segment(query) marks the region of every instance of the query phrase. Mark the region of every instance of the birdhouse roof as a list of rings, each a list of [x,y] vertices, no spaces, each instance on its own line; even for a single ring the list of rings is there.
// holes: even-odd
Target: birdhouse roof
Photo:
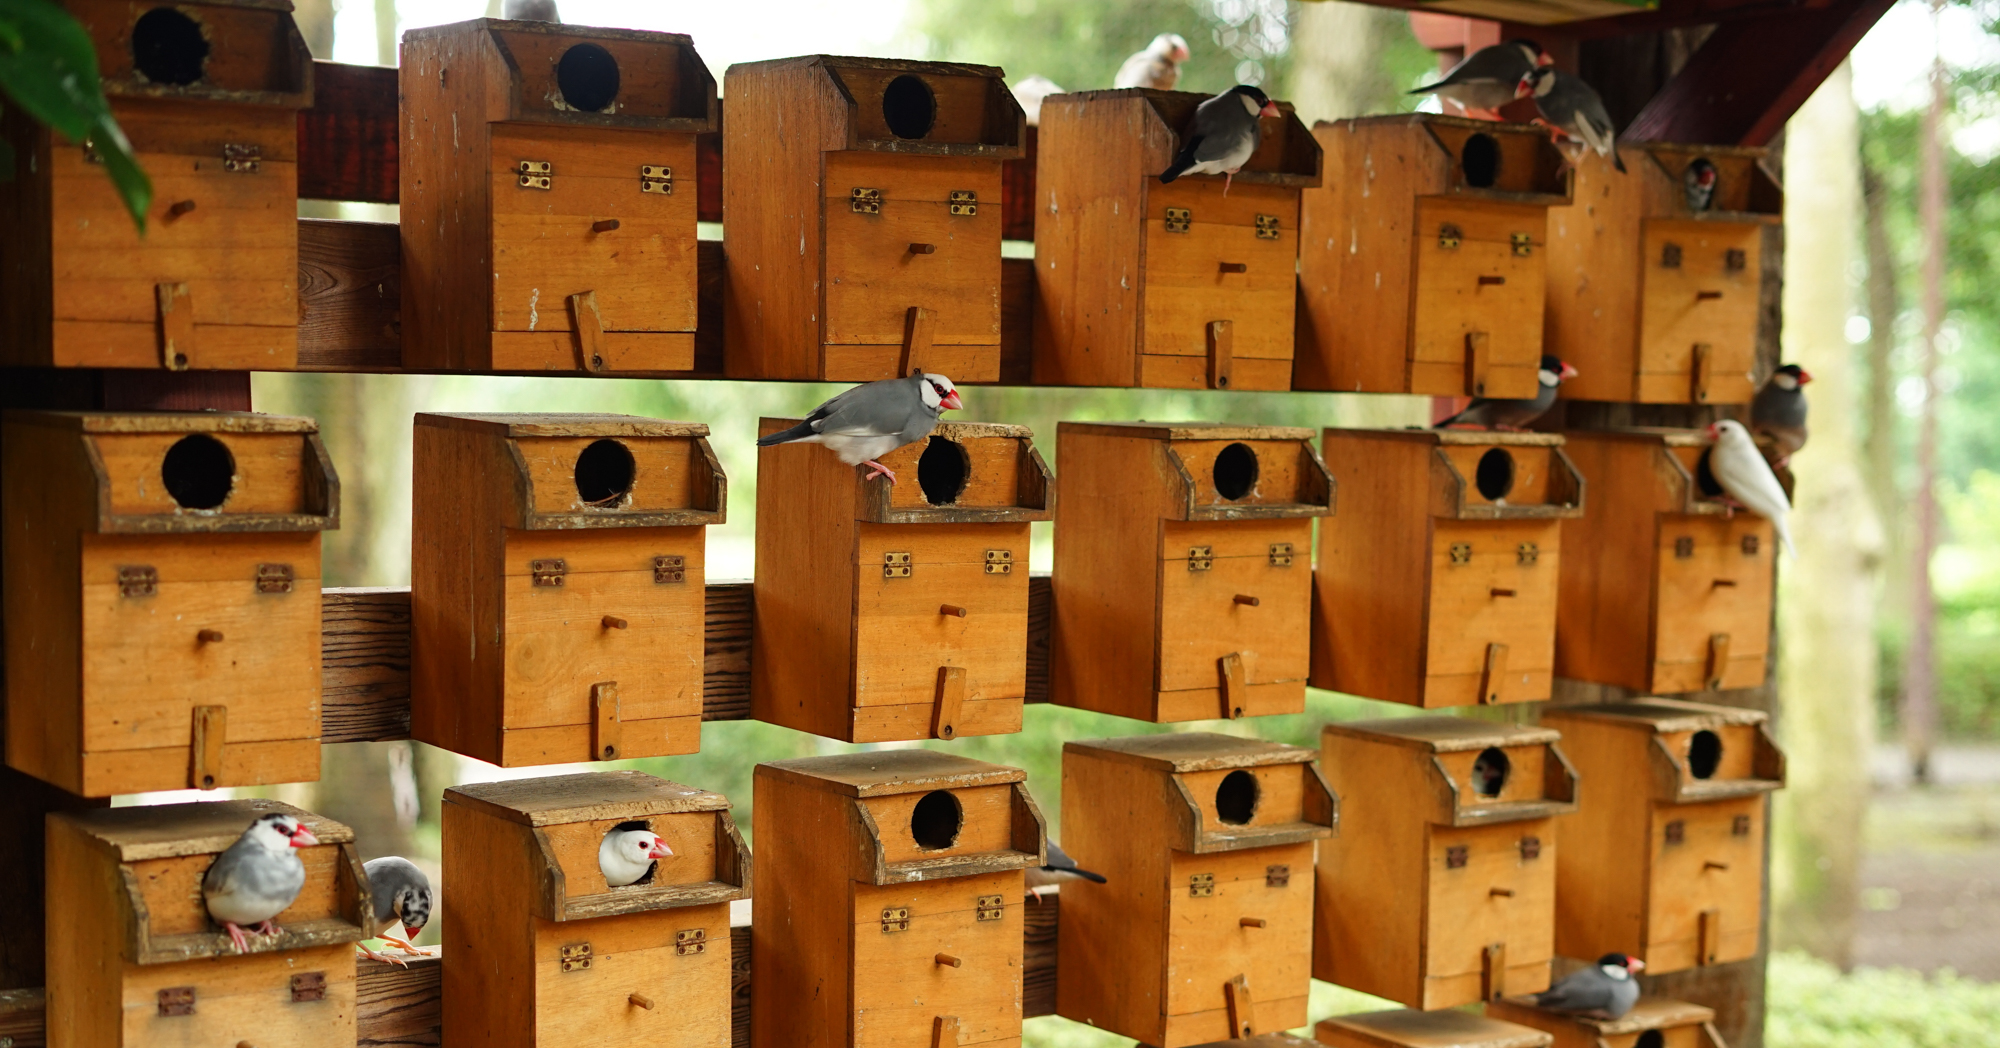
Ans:
[[[1444,1010],[1427,1012],[1410,1009],[1397,1009],[1388,1011],[1343,1015],[1326,1020],[1320,1025],[1336,1027],[1381,1048],[1546,1048],[1553,1043],[1553,1036],[1542,1031],[1464,1011]]]
[[[311,418],[244,412],[119,412],[12,410],[4,414],[9,424],[31,424],[86,433],[119,434],[182,433],[317,433],[317,422]]]
[[[1521,446],[1563,446],[1566,442],[1564,435],[1555,433],[1449,430],[1410,427],[1356,430],[1329,428],[1327,434],[1352,434],[1381,439],[1395,439],[1435,445]]]
[[[456,413],[421,413],[416,417],[426,424],[447,428],[489,433],[510,438],[531,437],[705,437],[709,435],[709,427],[701,423],[662,420],[630,415],[597,413],[530,413],[508,414]]]
[[[731,804],[725,796],[635,771],[611,771],[530,778],[464,785],[447,790],[447,796],[501,819],[535,827],[686,812],[729,810]]]
[[[1763,710],[1697,703],[1678,699],[1649,697],[1631,701],[1602,705],[1560,707],[1546,711],[1547,716],[1588,718],[1627,724],[1659,733],[1692,731],[1728,725],[1762,724],[1768,720],[1768,714]]]
[[[914,749],[877,751],[769,762],[757,765],[756,774],[777,776],[798,785],[857,798],[885,796],[932,790],[964,788],[1025,781],[1026,773],[1022,770],[929,750]]]
[[[1165,772],[1180,773],[1286,764],[1305,763],[1316,759],[1317,753],[1312,749],[1250,738],[1206,732],[1183,733],[1174,732],[1132,737],[1068,742],[1063,749],[1090,751],[1099,755]]]
[[[1316,433],[1309,427],[1268,426],[1196,421],[1176,422],[1152,422],[1141,420],[1125,422],[1062,422],[1059,427],[1066,432],[1074,432],[1097,436],[1132,437],[1166,440],[1311,440]]]
[[[296,817],[309,828],[322,844],[352,843],[355,833],[346,825],[275,800],[241,799],[161,805],[108,808],[59,814],[55,817],[72,821],[88,836],[122,862],[220,853],[234,843],[257,817],[279,812]]]
[[[1548,744],[1560,741],[1560,732],[1549,728],[1493,722],[1453,716],[1419,716],[1328,724],[1322,732],[1410,746],[1436,753],[1454,752],[1499,747]]]

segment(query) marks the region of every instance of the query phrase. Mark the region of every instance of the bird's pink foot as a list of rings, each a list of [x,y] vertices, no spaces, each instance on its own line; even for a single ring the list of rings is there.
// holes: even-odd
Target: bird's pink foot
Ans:
[[[1028,895],[1032,901],[1038,904],[1042,902],[1042,889],[1040,886],[1028,889]]]
[[[249,952],[245,929],[232,922],[224,922],[224,926],[236,950],[240,955]]]
[[[893,486],[897,483],[897,476],[895,472],[873,460],[869,460],[863,463],[873,470],[863,478],[864,482],[885,475]]]
[[[256,928],[257,933],[261,935],[274,936],[282,934],[282,929],[271,920],[267,919],[259,924]]]
[[[357,951],[360,956],[382,963],[408,967],[407,962],[401,959],[378,953],[362,946],[357,946]]]
[[[1225,185],[1224,198],[1228,196],[1231,184],[1235,171],[1225,172]]]

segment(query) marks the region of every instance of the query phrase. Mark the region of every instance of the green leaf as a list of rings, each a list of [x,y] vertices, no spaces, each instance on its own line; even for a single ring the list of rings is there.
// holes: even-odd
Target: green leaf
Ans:
[[[152,197],[150,182],[132,153],[130,144],[116,123],[101,88],[94,47],[87,33],[68,13],[46,0],[0,0],[0,90],[33,118],[73,141],[90,144],[104,160],[107,171],[142,235],[145,229],[145,214]]]

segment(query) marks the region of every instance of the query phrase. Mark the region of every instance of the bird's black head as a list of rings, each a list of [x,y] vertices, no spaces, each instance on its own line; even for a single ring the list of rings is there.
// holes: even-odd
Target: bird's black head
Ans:
[[[1269,104],[1269,99],[1265,92],[1255,85],[1240,84],[1231,89],[1231,93],[1245,96],[1256,102],[1259,107]]]
[[[1523,51],[1535,65],[1549,65],[1550,59],[1543,47],[1535,40],[1523,37],[1507,40],[1508,45]]]
[[[430,918],[433,901],[430,890],[426,887],[411,885],[400,888],[392,905],[393,910],[409,932],[414,934],[422,929]]]
[[[1644,970],[1645,965],[1636,958],[1620,953],[1607,953],[1598,959],[1597,963],[1601,966],[1622,968],[1630,972],[1636,973]]]
[[[1787,376],[1798,384],[1802,385],[1811,381],[1811,375],[1802,367],[1795,364],[1784,364],[1777,368],[1774,374]]]
[[[1552,66],[1540,65],[1526,73],[1516,87],[1515,98],[1520,99],[1532,96],[1539,97],[1546,95],[1554,86],[1554,70]]]

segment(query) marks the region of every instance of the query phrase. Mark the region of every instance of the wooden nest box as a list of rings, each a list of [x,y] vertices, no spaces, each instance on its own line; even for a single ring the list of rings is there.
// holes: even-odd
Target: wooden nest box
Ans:
[[[138,163],[153,179],[143,236],[116,190],[105,156],[42,125],[12,104],[0,118],[0,144],[13,147],[0,189],[0,365],[50,367],[291,370],[298,360],[297,133],[299,110],[312,106],[312,60],[287,4],[260,0],[190,0],[174,3],[62,0],[94,45],[104,93]]]
[[[1558,172],[1563,159],[1541,128],[1425,114],[1406,114],[1317,123],[1313,132],[1328,156],[1324,186],[1304,195],[1295,389],[1520,398],[1534,397],[1542,345],[1548,210],[1571,200],[1566,179]]]
[[[320,761],[321,534],[338,526],[339,482],[311,419],[239,413],[88,413],[16,411],[6,413],[0,491],[4,522],[7,764],[83,797],[315,780]]]
[[[1562,391],[1570,399],[1686,404],[1746,403],[1753,399],[1757,336],[1761,317],[1762,249],[1766,228],[1782,222],[1783,192],[1762,163],[1767,150],[1747,147],[1619,143],[1629,171],[1620,175],[1608,160],[1587,152],[1574,167],[1574,204],[1549,211],[1546,347],[1580,372]],[[1716,175],[1706,209],[1691,208],[1691,185],[1705,168]]]
[[[755,768],[755,826],[763,867],[752,923],[752,1048],[919,1046],[1008,1046],[1020,1043],[1022,1014],[1024,869],[1046,863],[1044,819],[1026,789],[1024,771],[914,748],[762,763]]]
[[[1629,1013],[1615,1020],[1602,1017],[1561,1012],[1537,1007],[1531,998],[1506,998],[1485,1003],[1485,1015],[1535,1028],[1553,1036],[1553,1048],[1729,1048],[1714,1025],[1715,1011],[1702,1005],[1656,997],[1642,997]]]
[[[1557,731],[1462,718],[1434,716],[1327,725],[1322,732],[1322,759],[1335,788],[1347,801],[1348,818],[1341,837],[1320,847],[1313,976],[1426,1011],[1548,988],[1554,944],[1557,882],[1555,816],[1576,811],[1578,774],[1558,747]]]
[[[1303,711],[1309,652],[1312,520],[1334,513],[1334,484],[1312,445],[1310,429],[1205,423],[1062,423],[1058,426],[1060,457],[1065,466],[1055,529],[1053,699],[1062,704],[1159,723]]]
[[[442,1043],[453,1048],[581,1048],[609,1044],[709,1048],[729,1042],[733,972],[728,903],[751,894],[751,860],[723,796],[631,770],[472,784],[445,790],[443,810],[443,879],[464,902],[442,908],[446,955],[478,961],[445,965]],[[633,884],[613,887],[599,865],[599,849],[610,832],[644,828],[660,836],[672,852]]]
[[[1565,957],[1594,958],[1613,951],[1641,958],[1653,974],[1741,960],[1755,955],[1760,927],[1768,793],[1784,787],[1785,758],[1771,737],[1763,711],[1655,698],[1610,705],[1549,707],[1542,720],[1561,730],[1589,787],[1581,808],[1565,823],[1563,855],[1558,865],[1556,949]]]
[[[638,373],[692,369],[697,303],[695,140],[716,127],[720,113],[714,82],[687,35],[533,22],[478,19],[406,32],[399,75],[404,130],[401,163],[403,366],[427,369]]]
[[[1347,510],[1323,525],[1315,574],[1313,686],[1428,708],[1546,700],[1551,695],[1562,524],[1584,514],[1584,485],[1559,435],[1441,430],[1325,430],[1324,457],[1342,490],[1357,493]]]
[[[940,422],[932,434],[879,459],[901,477],[861,481],[863,468],[843,465],[831,450],[799,442],[760,448],[754,630],[758,637],[784,639],[752,648],[752,713],[757,719],[856,743],[1019,732],[1027,684],[1029,522],[1049,519],[1054,481],[1024,426]],[[765,418],[759,432],[766,435],[789,428],[797,420]]]
[[[725,78],[731,113],[724,130],[727,374],[739,378],[863,381],[906,376],[915,367],[959,382],[995,382],[1000,378],[1001,163],[1023,155],[1024,116],[997,67],[819,55],[730,66]]]
[[[1310,979],[1314,842],[1331,837],[1339,823],[1339,802],[1307,748],[1204,732],[1065,743],[1063,751],[1063,822],[1066,850],[1082,867],[1105,875],[1106,884],[1072,881],[1063,888],[1058,944],[1057,1014],[1161,1048],[1178,1048],[1304,1026]]]
[[[1280,116],[1263,120],[1260,147],[1226,186],[1221,175],[1186,175],[1169,184],[1160,181],[1192,127],[1196,107],[1210,97],[1199,93],[1128,89],[1055,95],[1042,103],[1037,169],[1035,382],[1042,384],[1260,390],[1291,389],[1301,193],[1320,184],[1321,150],[1288,103],[1278,103]]]
[[[597,414],[419,415],[415,419],[412,575],[412,736],[504,767],[692,753],[699,750],[704,675],[705,525],[723,522],[727,482],[699,424]]]
[[[1562,523],[1562,544],[1570,553],[1560,580],[1555,668],[1559,676],[1657,694],[1754,687],[1765,681],[1777,547],[1770,521],[1746,511],[1730,512],[1706,462],[1712,443],[1700,430],[1632,429],[1567,433],[1567,452],[1590,486],[1591,512]]]
[[[47,1028],[50,1048],[177,1048],[184,1045],[282,1045],[286,1048],[353,1048],[356,1038],[356,969],[354,944],[369,937],[373,919],[369,887],[350,828],[276,801],[232,800],[52,813],[47,821]],[[241,956],[207,911],[200,884],[213,863],[258,817],[275,813],[291,814],[309,828],[320,844],[297,850],[307,881],[293,903],[275,918],[281,935],[249,934],[250,952]]]
[[[1554,1039],[1543,1031],[1460,1010],[1425,1011],[1413,1010],[1395,1010],[1342,1015],[1320,1021],[1315,1030],[1315,1041],[1336,1048],[1550,1048]]]

